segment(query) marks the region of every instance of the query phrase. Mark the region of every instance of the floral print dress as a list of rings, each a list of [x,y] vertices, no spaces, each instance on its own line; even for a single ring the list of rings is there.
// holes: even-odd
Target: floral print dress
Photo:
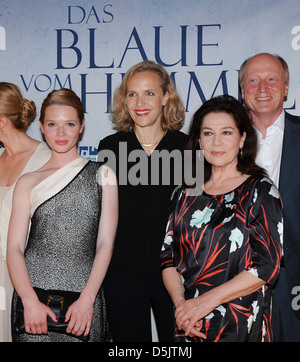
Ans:
[[[220,195],[209,195],[204,192],[197,196],[190,196],[181,188],[177,189],[172,202],[172,211],[169,218],[166,234],[161,253],[161,268],[175,267],[180,275],[183,284],[185,299],[194,298],[228,281],[244,270],[265,281],[265,285],[255,292],[223,304],[219,306],[204,318],[203,325],[201,332],[205,333],[208,341],[273,341],[272,324],[272,287],[279,275],[283,226],[282,221],[282,205],[279,192],[270,179],[258,176],[250,176],[242,184],[231,192]],[[187,341],[206,341],[198,337],[185,337],[184,332],[175,328],[175,340],[180,342]]]

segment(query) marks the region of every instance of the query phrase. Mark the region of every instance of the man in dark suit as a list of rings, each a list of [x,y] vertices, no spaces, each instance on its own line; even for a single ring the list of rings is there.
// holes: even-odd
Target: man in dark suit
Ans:
[[[300,341],[300,300],[299,296],[300,290],[300,117],[292,116],[284,111],[283,104],[288,94],[289,80],[289,71],[286,62],[279,56],[266,53],[262,53],[245,60],[240,69],[240,83],[243,101],[250,112],[254,126],[257,130],[259,147],[257,158],[257,163],[268,171],[270,177],[279,188],[283,203],[283,256],[280,274],[274,290],[274,341]]]

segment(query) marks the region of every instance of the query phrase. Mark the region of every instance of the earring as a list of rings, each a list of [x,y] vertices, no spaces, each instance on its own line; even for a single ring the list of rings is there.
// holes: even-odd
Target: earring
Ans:
[[[240,159],[244,158],[243,157],[243,148],[241,148],[240,151]]]

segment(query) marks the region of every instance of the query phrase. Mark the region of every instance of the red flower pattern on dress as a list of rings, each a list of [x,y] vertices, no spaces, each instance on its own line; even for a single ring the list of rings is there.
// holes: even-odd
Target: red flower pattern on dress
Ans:
[[[273,341],[271,303],[273,290],[272,288],[279,274],[281,254],[282,222],[282,203],[278,192],[270,179],[257,176],[251,176],[234,190],[222,195],[209,195],[204,192],[197,196],[188,196],[187,192],[179,188],[176,192],[172,202],[172,208],[161,253],[161,268],[175,267],[180,275],[183,282],[185,298],[190,299],[202,294],[213,288],[226,282],[245,269],[266,282],[262,288],[248,295],[231,301],[220,306],[205,317],[201,332],[205,333],[208,341]],[[175,329],[175,341],[205,341],[197,337],[185,337],[184,332]]]

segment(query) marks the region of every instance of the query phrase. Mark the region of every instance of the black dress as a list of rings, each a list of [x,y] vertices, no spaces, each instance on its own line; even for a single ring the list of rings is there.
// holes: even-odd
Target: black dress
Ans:
[[[202,294],[217,286],[224,284],[240,272],[245,270],[265,281],[265,285],[253,293],[221,305],[205,317],[201,332],[207,335],[207,341],[273,341],[272,320],[272,302],[273,286],[279,274],[281,253],[282,223],[282,206],[278,190],[268,178],[250,176],[245,182],[231,192],[220,195],[209,195],[204,192],[198,196],[189,196],[179,188],[174,203],[174,210],[170,215],[167,231],[161,254],[161,268],[175,267],[180,275],[183,283],[185,299],[190,299]],[[176,329],[175,336],[177,341],[204,341],[199,338],[184,337],[184,332]]]
[[[116,171],[119,185],[119,223],[115,241],[114,252],[104,285],[104,289],[108,307],[108,315],[114,341],[151,341],[150,310],[150,305],[152,306],[156,320],[160,340],[168,341],[173,340],[173,317],[172,304],[162,282],[160,269],[159,256],[168,217],[170,197],[174,189],[180,182],[176,182],[178,173],[174,174],[174,163],[171,163],[170,170],[161,162],[158,168],[151,168],[151,164],[159,151],[170,152],[177,150],[181,154],[185,143],[186,135],[178,131],[168,131],[155,150],[149,157],[143,150],[133,131],[131,132],[118,132],[103,139],[99,145],[99,159],[105,161],[104,156],[109,154],[108,149],[116,158],[116,164],[107,164]],[[170,180],[163,179],[166,175],[170,176]]]

